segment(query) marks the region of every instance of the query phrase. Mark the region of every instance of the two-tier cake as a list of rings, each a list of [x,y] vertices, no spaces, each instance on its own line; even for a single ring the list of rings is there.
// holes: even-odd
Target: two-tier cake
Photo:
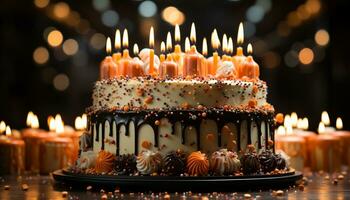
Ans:
[[[281,173],[287,171],[286,160],[279,155],[274,154],[274,109],[267,101],[267,84],[259,78],[259,67],[250,56],[244,56],[242,48],[238,46],[236,55],[232,55],[233,46],[231,37],[223,40],[223,56],[218,56],[217,49],[219,41],[216,31],[212,34],[213,56],[206,59],[206,39],[203,45],[203,54],[198,53],[195,44],[195,34],[192,26],[191,35],[191,43],[186,39],[185,52],[181,52],[181,46],[177,43],[173,52],[170,33],[167,39],[167,54],[155,55],[153,48],[153,27],[150,36],[150,48],[138,52],[138,46],[134,46],[134,58],[130,57],[127,47],[127,31],[123,35],[123,53],[116,53],[105,58],[100,67],[101,80],[96,82],[93,89],[93,105],[88,109],[89,129],[82,137],[80,142],[81,148],[80,157],[72,170],[77,173],[127,175],[197,176],[218,175],[243,175]],[[119,30],[116,32],[116,42],[121,41]],[[179,33],[175,32],[175,42],[179,41]],[[111,50],[109,38],[107,44],[107,51]],[[239,35],[244,32],[241,25]],[[120,50],[121,43],[115,47]],[[244,42],[240,36],[238,42]]]

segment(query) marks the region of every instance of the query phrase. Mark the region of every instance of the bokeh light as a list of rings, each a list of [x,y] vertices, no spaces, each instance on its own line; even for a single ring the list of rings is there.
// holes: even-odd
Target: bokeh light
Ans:
[[[48,42],[50,46],[55,47],[59,46],[59,44],[60,46],[63,40],[63,36],[62,33],[58,30],[53,30],[48,34],[47,41]]]
[[[56,90],[63,91],[67,89],[69,87],[70,81],[67,75],[65,74],[59,74],[54,77],[53,84]]]
[[[41,47],[36,48],[33,53],[33,60],[36,62],[34,63],[41,64],[45,64],[49,59],[49,54],[48,50],[44,47],[40,46]]]
[[[303,65],[307,65],[311,63],[312,63],[313,59],[314,59],[314,55],[313,51],[309,48],[303,48],[299,53],[299,57],[300,63],[305,64]]]
[[[179,10],[176,7],[170,6],[166,8],[162,11],[162,16],[163,20],[174,26],[177,24],[180,25],[184,23],[185,19],[185,15]]]
[[[247,20],[251,22],[256,23],[260,22],[263,18],[265,13],[264,12],[264,8],[259,5],[254,5],[252,6],[247,10],[246,15]]]
[[[321,46],[324,46],[328,44],[329,42],[329,34],[326,30],[322,29],[321,29],[317,31],[314,38],[316,43]]]
[[[97,10],[99,11],[103,11],[109,8],[110,6],[110,0],[93,0],[92,3],[93,7]]]
[[[70,12],[70,8],[68,4],[64,2],[60,2],[55,4],[53,10],[54,16],[60,19],[66,18],[69,14]]]
[[[145,1],[141,3],[138,8],[139,14],[144,17],[151,17],[155,15],[157,11],[157,7],[155,3],[151,1]]]
[[[276,53],[271,51],[266,52],[263,56],[263,66],[267,68],[275,68],[280,65],[280,60],[281,60],[280,56]]]
[[[51,2],[49,0],[34,0],[34,3],[36,7],[40,8],[44,8]]]
[[[248,38],[249,38],[255,35],[256,31],[256,27],[255,24],[248,21],[245,21],[244,24],[244,36]]]
[[[73,39],[67,39],[63,44],[63,48],[62,46],[63,52],[67,55],[72,55],[76,54],[79,49],[79,45],[77,41]]]
[[[111,27],[115,27],[117,24],[119,20],[119,16],[117,12],[113,10],[108,10],[104,12],[103,13],[101,17],[102,21],[102,23],[106,26]]]
[[[270,0],[257,0],[256,3],[256,5],[261,6],[264,10],[265,13],[271,10],[272,6],[272,1]]]
[[[284,59],[285,64],[289,67],[295,67],[297,66],[299,62],[298,57],[298,53],[296,51],[292,50],[290,51],[289,51],[285,54]]]
[[[306,10],[312,14],[315,14],[319,12],[321,8],[321,4],[319,0],[308,0],[305,5],[306,6]]]
[[[104,48],[105,46],[106,41],[106,37],[102,34],[100,33],[96,33],[91,37],[90,41],[90,45],[95,49],[99,50]]]

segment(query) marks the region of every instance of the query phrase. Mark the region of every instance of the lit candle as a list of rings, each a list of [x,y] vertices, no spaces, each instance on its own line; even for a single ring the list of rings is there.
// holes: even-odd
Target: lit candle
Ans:
[[[233,41],[231,37],[229,37],[228,44],[228,49],[229,59],[232,60],[232,56],[231,56],[233,52]]]
[[[207,77],[208,73],[208,68],[207,61],[206,57],[208,53],[208,49],[207,42],[206,38],[203,38],[202,47],[202,55],[203,55],[201,59],[201,65],[200,69],[199,74],[201,77]]]
[[[150,30],[149,41],[149,45],[150,49],[149,54],[150,52],[149,59],[149,75],[153,76],[156,75],[154,64],[154,48],[153,50],[154,46],[154,32],[153,25]]]
[[[166,46],[165,48],[165,44],[162,40],[160,48],[161,49],[161,53],[159,59],[160,57],[160,63],[164,62],[165,60],[165,52]]]
[[[114,62],[112,57],[110,56],[111,52],[111,41],[109,37],[108,36],[106,43],[106,51],[108,56],[106,56],[104,60],[101,62],[100,67],[100,80],[106,79],[113,78],[117,77],[117,66],[115,62]]]
[[[129,66],[126,70],[126,75],[130,77],[139,77],[144,75],[143,64],[143,63],[137,56],[139,52],[139,49],[137,44],[134,44],[133,51],[134,51],[134,55],[136,55],[136,58],[135,56],[131,62],[130,60]]]
[[[129,54],[128,46],[129,44],[128,37],[128,33],[127,29],[124,29],[122,41],[123,49],[124,47],[122,58],[119,60],[118,65],[118,70],[120,74],[120,75],[125,76],[127,75],[128,70],[130,67],[132,59],[131,58]]]
[[[259,65],[254,61],[252,56],[250,55],[247,57],[246,57],[245,61],[242,62],[238,68],[238,78],[242,78],[257,79],[259,78],[259,73],[260,75],[259,69]],[[249,44],[248,47],[248,53],[251,54],[252,54],[253,49],[251,44]],[[236,64],[235,66],[237,67]]]
[[[335,131],[335,128],[331,126],[330,125],[330,120],[329,115],[327,111],[323,111],[321,115],[321,123],[322,121],[325,126],[325,132],[327,132],[327,133]]]
[[[173,56],[172,56],[174,61],[178,64],[178,75],[180,75],[181,77],[183,70],[183,53],[182,53],[180,44],[181,42],[181,35],[179,25],[176,24],[175,29],[175,44]]]
[[[115,35],[115,41],[114,46],[116,50],[116,54],[115,52],[112,56],[115,63],[119,63],[118,62],[121,58],[122,54],[120,53],[121,47],[121,35],[119,29],[117,29]]]
[[[225,61],[229,60],[226,54],[227,54],[228,46],[228,41],[227,36],[228,35],[224,34],[222,40],[222,49],[223,53],[222,60]]]
[[[178,65],[173,59],[173,55],[170,53],[172,49],[172,47],[171,36],[169,32],[167,36],[167,41],[166,46],[168,54],[167,55],[167,59],[163,62],[161,62],[159,69],[159,74],[161,78],[173,78],[177,76],[178,76]]]
[[[325,126],[322,121],[319,124],[318,131],[319,135],[318,136],[311,139],[312,144],[313,142],[314,148],[311,152],[311,169],[315,171],[324,170],[322,171],[333,172],[340,170],[340,159],[341,151],[340,142],[340,138],[336,136],[330,134],[326,132],[326,130]]]
[[[304,167],[306,155],[306,143],[304,138],[297,136],[294,132],[289,120],[285,121],[285,126],[281,126],[276,130],[275,139],[276,149],[278,149],[284,151],[290,158],[290,166],[295,169],[299,171],[302,171]]]
[[[5,136],[0,136],[0,149],[1,155],[0,170],[0,174],[21,174],[24,172],[25,168],[25,144],[23,140],[17,139],[13,139],[12,134],[11,128],[8,126],[6,126],[5,131]]]
[[[186,37],[185,40],[185,51],[187,54],[190,50],[190,41],[188,37]]]
[[[6,123],[3,121],[1,121],[0,124],[0,136],[4,134],[6,129]]]
[[[40,163],[39,162],[39,157],[40,153],[39,149],[39,145],[45,138],[50,137],[46,132],[40,129],[39,130],[39,125],[38,118],[36,115],[31,112],[29,112],[27,116],[27,126],[31,127],[30,128],[24,129],[22,132],[22,137],[25,143],[25,158],[26,156],[25,162],[26,170],[37,173],[39,170]]]
[[[196,35],[195,26],[193,22],[191,26],[190,40],[192,44],[189,51],[187,52],[186,53],[184,57],[183,76],[187,78],[192,77],[198,76],[201,67],[201,63],[202,55],[197,52],[195,44],[196,42]]]
[[[66,135],[63,122],[60,115],[56,115],[54,123],[51,118],[50,123],[51,124],[55,123],[54,127],[50,127],[50,131],[51,130],[55,129],[55,133],[51,132],[51,137],[46,138],[39,144],[40,152],[39,158],[40,164],[40,174],[48,174],[56,170],[61,169],[73,164],[73,156],[77,156],[79,153],[74,151],[74,147],[72,139]]]
[[[332,132],[332,136],[333,135],[339,136],[340,140],[341,158],[342,164],[347,165],[349,168],[350,166],[350,131],[344,130],[343,129],[343,123],[341,118],[339,116],[336,120],[336,131]]]
[[[232,57],[232,61],[236,67],[238,79],[239,78],[244,76],[244,72],[242,72],[242,66],[246,59],[246,58],[243,53],[243,50],[241,46],[240,46],[236,48],[238,49],[237,50],[236,55]],[[244,33],[243,24],[242,21],[239,25],[237,40],[237,44],[239,45],[242,45],[244,41]]]
[[[219,65],[220,58],[217,51],[219,49],[220,43],[216,29],[215,28],[211,36],[211,43],[212,47],[214,50],[213,56],[212,58],[212,62],[208,62],[208,68],[209,66],[208,72],[209,74],[214,75],[216,74],[216,71]]]

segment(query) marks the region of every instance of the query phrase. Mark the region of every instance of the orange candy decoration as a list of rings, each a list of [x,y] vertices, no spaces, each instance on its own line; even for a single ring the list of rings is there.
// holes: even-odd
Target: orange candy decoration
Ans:
[[[201,151],[195,151],[197,152],[192,152],[189,156],[187,162],[187,170],[189,175],[194,176],[204,176],[208,174],[209,168],[209,161],[206,155],[205,154],[200,152]]]
[[[98,155],[96,160],[96,164],[95,169],[97,173],[107,173],[113,170],[113,165],[115,160],[115,156],[112,153],[102,150],[98,153]]]

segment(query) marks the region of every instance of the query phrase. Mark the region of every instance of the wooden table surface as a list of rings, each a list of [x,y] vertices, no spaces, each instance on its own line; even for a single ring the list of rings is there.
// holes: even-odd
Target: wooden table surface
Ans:
[[[111,191],[105,191],[109,199],[166,199],[170,197],[170,199],[250,199],[245,197],[251,196],[251,199],[328,199],[341,200],[350,199],[350,177],[349,173],[343,172],[343,174],[332,174],[332,175],[316,173],[305,176],[306,183],[303,191],[298,187],[281,190],[279,195],[276,195],[276,191],[269,190],[265,191],[257,191],[235,192],[234,189],[232,191],[224,193],[210,192],[212,193],[204,192],[200,193],[196,192],[180,192],[167,194],[163,192],[152,193],[148,192],[141,193],[137,192],[131,193],[126,193]],[[0,179],[0,199],[53,199],[100,199],[103,195],[100,190],[100,188],[94,188],[96,191],[88,191],[85,189],[77,189],[64,186],[55,183],[50,176],[2,176]],[[28,190],[26,191],[22,189],[23,184],[28,184]],[[67,192],[67,196],[63,197],[64,190]],[[5,188],[9,186],[9,190]]]

